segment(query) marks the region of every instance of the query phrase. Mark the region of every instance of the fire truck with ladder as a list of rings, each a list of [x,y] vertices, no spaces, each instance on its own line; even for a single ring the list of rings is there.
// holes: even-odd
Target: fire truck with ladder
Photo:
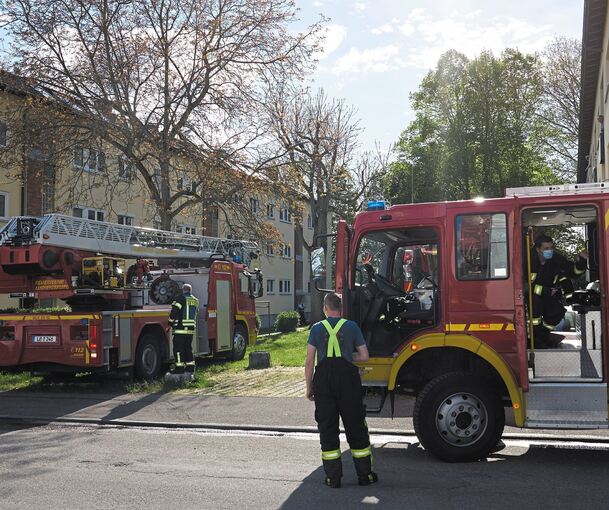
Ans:
[[[40,217],[14,217],[0,230],[0,293],[19,298],[26,309],[11,313],[0,313],[0,367],[21,367],[44,373],[77,372],[105,372],[133,368],[137,377],[150,379],[158,376],[172,358],[168,328],[168,316],[171,304],[180,293],[182,284],[191,284],[200,306],[193,349],[196,356],[219,355],[236,360],[244,357],[247,346],[255,343],[257,334],[255,300],[262,290],[262,276],[259,270],[250,270],[245,263],[257,257],[257,245],[253,242],[186,234],[98,221],[55,214]],[[27,309],[28,305],[48,299],[62,300],[70,306],[71,312],[36,313]]]
[[[335,244],[335,289],[343,298],[343,315],[361,326],[370,354],[370,361],[358,364],[366,392],[378,395],[368,412],[380,412],[389,396],[392,412],[396,393],[415,396],[414,428],[423,447],[439,458],[452,462],[482,459],[492,452],[502,435],[507,415],[517,427],[553,429],[609,428],[608,394],[609,306],[609,182],[508,189],[502,198],[388,206],[382,201],[371,201],[366,211],[358,213],[351,229],[344,220],[338,223]],[[533,236],[557,231],[585,246],[589,254],[586,272],[566,307],[566,319],[552,348],[536,348],[532,313],[531,264]],[[312,251],[312,268],[325,269],[324,248]],[[573,245],[565,256],[573,255],[577,248]]]

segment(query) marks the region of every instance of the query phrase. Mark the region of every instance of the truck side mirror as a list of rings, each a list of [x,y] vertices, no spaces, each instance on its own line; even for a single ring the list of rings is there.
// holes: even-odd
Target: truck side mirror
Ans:
[[[311,264],[311,271],[314,281],[318,282],[320,281],[324,281],[326,277],[325,260],[325,249],[322,247],[312,250],[310,258]]]

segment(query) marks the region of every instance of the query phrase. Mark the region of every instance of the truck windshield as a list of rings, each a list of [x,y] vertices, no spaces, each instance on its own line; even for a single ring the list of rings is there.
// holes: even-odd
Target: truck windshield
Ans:
[[[429,286],[438,281],[436,277],[438,268],[437,261],[438,256],[437,235],[432,229],[417,228],[411,229],[369,232],[361,238],[358,249],[356,262],[355,281],[359,284],[368,283],[371,273],[380,276],[407,292],[418,285],[425,285],[422,281],[426,277]]]

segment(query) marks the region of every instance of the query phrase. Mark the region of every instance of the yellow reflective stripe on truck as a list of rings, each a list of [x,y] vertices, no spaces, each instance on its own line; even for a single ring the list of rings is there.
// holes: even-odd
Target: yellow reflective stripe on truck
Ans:
[[[475,331],[479,332],[488,331],[514,331],[514,323],[462,323],[460,324],[450,323],[446,325],[445,331],[450,332],[456,332]]]

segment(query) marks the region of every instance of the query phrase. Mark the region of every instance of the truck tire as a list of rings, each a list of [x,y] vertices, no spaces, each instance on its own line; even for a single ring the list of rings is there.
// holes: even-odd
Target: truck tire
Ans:
[[[417,396],[413,417],[415,432],[423,447],[438,458],[450,462],[467,462],[486,458],[501,438],[505,423],[505,415],[499,394],[494,385],[488,380],[469,373],[455,372],[442,375],[430,381]]]
[[[233,361],[238,361],[243,359],[245,355],[247,347],[248,339],[248,334],[246,328],[241,324],[236,324],[234,329],[233,346],[229,357]]]
[[[152,380],[161,374],[162,366],[161,345],[157,336],[151,333],[147,333],[140,338],[136,351],[135,366],[135,375],[137,379]]]

